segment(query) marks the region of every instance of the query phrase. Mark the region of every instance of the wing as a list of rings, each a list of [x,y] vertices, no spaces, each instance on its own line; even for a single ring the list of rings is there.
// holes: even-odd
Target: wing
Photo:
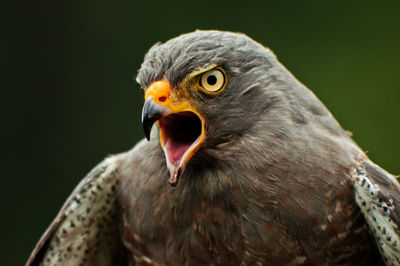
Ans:
[[[360,208],[375,240],[386,265],[400,265],[400,186],[396,178],[382,169],[378,166],[369,161],[361,163],[358,169],[354,171],[353,176],[356,201]]]
[[[25,266],[37,265],[125,265],[124,260],[125,256],[123,247],[119,236],[118,223],[115,221],[118,207],[117,203],[116,188],[118,182],[116,173],[117,163],[116,157],[112,157],[105,160],[91,171],[79,184],[67,200],[55,219],[39,241],[28,260]]]

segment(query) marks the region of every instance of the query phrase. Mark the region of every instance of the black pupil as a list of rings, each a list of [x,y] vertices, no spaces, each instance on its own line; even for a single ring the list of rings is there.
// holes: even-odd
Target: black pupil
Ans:
[[[207,77],[207,83],[210,85],[215,85],[217,82],[217,77],[215,75],[211,75]]]

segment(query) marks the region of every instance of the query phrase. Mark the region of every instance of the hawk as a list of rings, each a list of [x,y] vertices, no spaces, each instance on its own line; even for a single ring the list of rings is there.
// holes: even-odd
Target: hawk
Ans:
[[[163,44],[157,43],[147,52],[137,77],[145,98],[142,115],[142,122],[146,137],[127,152],[108,157],[86,176],[72,193],[33,251],[26,265],[326,265],[400,265],[399,206],[400,187],[395,177],[373,163],[341,127],[324,105],[280,63],[271,51],[243,34],[217,31],[196,31],[172,39]]]

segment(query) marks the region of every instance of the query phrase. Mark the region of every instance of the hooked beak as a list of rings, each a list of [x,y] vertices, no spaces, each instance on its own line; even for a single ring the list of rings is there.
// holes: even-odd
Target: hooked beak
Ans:
[[[149,141],[152,127],[156,122],[160,129],[160,143],[164,151],[165,156],[170,175],[169,179],[169,183],[173,186],[177,185],[179,179],[182,175],[188,162],[199,148],[205,137],[204,119],[191,105],[189,100],[184,99],[180,99],[175,95],[171,93],[170,85],[168,81],[163,80],[154,82],[147,88],[145,98],[146,100],[142,112],[142,122],[145,135]]]
[[[166,107],[158,105],[152,98],[153,97],[149,97],[146,101],[143,107],[142,112],[142,123],[145,135],[147,140],[150,141],[150,135],[152,127],[156,121],[160,119],[163,115],[167,113],[168,109]]]

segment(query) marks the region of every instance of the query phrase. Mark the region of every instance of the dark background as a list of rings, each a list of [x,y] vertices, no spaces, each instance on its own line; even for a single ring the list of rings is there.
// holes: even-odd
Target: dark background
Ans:
[[[344,128],[354,133],[354,138],[375,162],[394,174],[400,174],[400,122],[398,105],[400,94],[400,1],[243,1],[239,4],[233,1],[186,1],[181,3],[169,1],[112,1],[86,0],[82,1],[37,1],[9,3],[2,16],[2,31],[3,79],[1,87],[2,117],[1,138],[2,142],[1,199],[2,206],[1,233],[2,265],[22,265],[38,240],[73,188],[86,173],[107,155],[127,150],[143,137],[140,121],[142,94],[133,78],[148,48],[153,44],[196,29],[217,29],[243,32],[272,49],[281,61],[301,81],[311,88],[329,108]]]

